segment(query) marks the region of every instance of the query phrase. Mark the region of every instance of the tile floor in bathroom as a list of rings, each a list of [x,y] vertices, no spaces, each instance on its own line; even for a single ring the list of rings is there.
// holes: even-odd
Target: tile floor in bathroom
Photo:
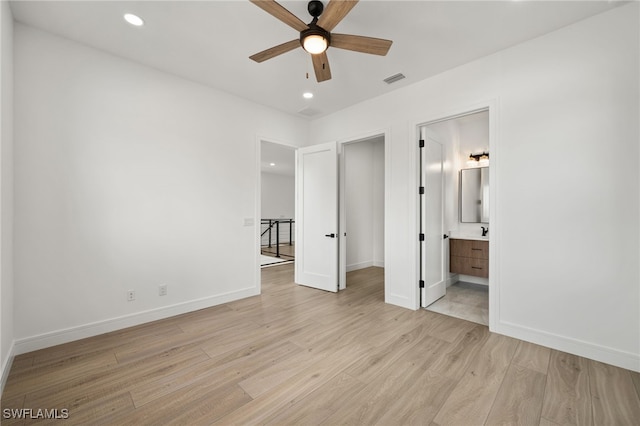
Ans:
[[[464,282],[460,281],[446,288],[446,295],[429,306],[426,309],[430,311],[440,313],[454,317],[464,319],[479,324],[488,325],[489,320],[488,311],[488,286],[484,285]]]

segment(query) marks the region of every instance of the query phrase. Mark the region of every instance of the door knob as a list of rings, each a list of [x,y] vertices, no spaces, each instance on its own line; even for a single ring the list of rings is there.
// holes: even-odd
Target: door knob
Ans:
[[[333,233],[329,234],[325,234],[326,237],[335,238],[335,234]]]

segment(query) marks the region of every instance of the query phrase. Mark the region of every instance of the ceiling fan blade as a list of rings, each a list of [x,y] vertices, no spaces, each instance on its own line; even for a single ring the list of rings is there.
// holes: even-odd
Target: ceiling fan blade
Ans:
[[[322,82],[331,79],[331,73],[326,52],[311,55],[317,82]]]
[[[385,56],[389,50],[393,42],[390,40],[362,36],[343,34],[339,34],[331,33],[331,47],[333,47],[365,53]]]
[[[295,39],[290,41],[260,52],[250,56],[250,60],[251,59],[259,63],[277,56],[295,49],[295,48],[300,47],[300,43],[299,39]]]
[[[343,19],[358,2],[358,0],[330,0],[327,6],[322,14],[319,18],[317,25],[330,32],[335,28],[338,23]]]
[[[309,26],[277,2],[273,0],[249,0],[254,4],[281,21],[298,31],[302,31],[307,29]]]

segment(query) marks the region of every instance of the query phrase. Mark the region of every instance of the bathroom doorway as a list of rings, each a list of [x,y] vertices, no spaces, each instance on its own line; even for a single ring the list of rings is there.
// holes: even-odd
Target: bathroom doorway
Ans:
[[[442,146],[442,243],[443,282],[438,293],[422,291],[422,306],[428,310],[486,325],[489,325],[489,227],[489,173],[483,173],[484,181],[480,178],[481,168],[488,172],[490,165],[490,130],[489,109],[484,109],[420,125],[420,134],[433,136]],[[428,266],[429,259],[433,265],[433,254],[427,251],[425,245],[421,251],[421,265],[433,275],[434,266]],[[430,213],[433,221],[433,209],[429,209],[422,194],[421,223],[428,223],[424,216]],[[477,182],[472,183],[468,173],[463,171],[474,169],[478,177]],[[479,211],[477,217],[462,213],[462,207]],[[461,195],[471,193],[468,200]],[[484,190],[480,183],[485,183]]]

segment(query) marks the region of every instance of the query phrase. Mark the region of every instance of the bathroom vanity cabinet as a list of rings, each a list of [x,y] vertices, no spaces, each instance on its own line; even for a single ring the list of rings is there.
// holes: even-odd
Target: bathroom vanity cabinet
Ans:
[[[488,241],[480,240],[456,239],[452,238],[450,241],[450,272],[479,277],[488,278],[489,268],[489,246]]]

